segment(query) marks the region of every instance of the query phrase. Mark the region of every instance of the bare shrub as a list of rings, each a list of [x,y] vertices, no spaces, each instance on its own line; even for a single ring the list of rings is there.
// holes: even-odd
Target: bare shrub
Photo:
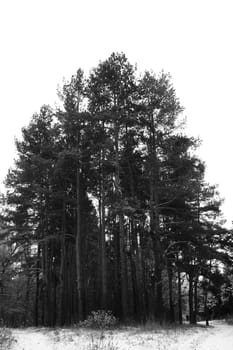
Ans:
[[[114,328],[117,324],[118,322],[117,318],[113,315],[111,311],[99,310],[95,311],[92,311],[91,313],[85,321],[79,323],[79,326],[87,328],[99,329],[102,330]]]

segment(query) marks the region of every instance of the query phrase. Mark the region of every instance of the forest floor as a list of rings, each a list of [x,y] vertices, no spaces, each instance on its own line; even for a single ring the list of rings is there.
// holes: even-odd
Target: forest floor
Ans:
[[[35,328],[13,329],[12,334],[15,339],[12,346],[11,350],[233,350],[233,325],[229,325],[223,321],[212,321],[208,327],[201,323],[195,326],[190,326],[186,325],[179,327],[165,328],[153,325],[145,327],[126,327],[110,331],[103,332],[76,328],[57,329]]]

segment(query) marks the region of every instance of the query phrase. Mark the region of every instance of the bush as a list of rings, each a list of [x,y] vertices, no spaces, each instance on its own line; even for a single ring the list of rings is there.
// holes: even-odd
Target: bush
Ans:
[[[226,323],[230,325],[233,325],[233,315],[227,315],[225,319]]]
[[[12,348],[11,347],[12,343],[16,341],[12,335],[12,333],[9,329],[5,327],[1,327],[0,330],[0,350],[4,350]]]
[[[79,324],[81,327],[90,328],[101,329],[101,330],[105,329],[109,329],[115,327],[118,321],[116,317],[113,315],[111,311],[99,310],[95,311],[92,311],[91,313],[85,321],[79,323]]]

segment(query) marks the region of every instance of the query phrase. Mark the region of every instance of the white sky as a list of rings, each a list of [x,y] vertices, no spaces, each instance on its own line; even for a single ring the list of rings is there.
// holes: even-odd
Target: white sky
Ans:
[[[87,72],[101,60],[106,59],[113,51],[124,52],[132,64],[137,63],[139,70],[151,69],[158,73],[161,69],[171,73],[174,86],[185,110],[189,135],[200,136],[203,141],[199,154],[206,163],[207,167],[206,179],[212,183],[218,183],[220,192],[225,199],[225,203],[222,209],[230,225],[233,218],[233,171],[231,155],[233,143],[232,132],[233,118],[232,103],[233,61],[232,41],[233,27],[233,4],[232,0],[95,0],[0,0],[0,165],[0,182],[3,180],[15,156],[14,137],[20,135],[21,128],[27,125],[33,113],[39,110],[40,106],[48,103],[54,106],[57,84],[61,84],[63,77],[69,78],[80,66]]]

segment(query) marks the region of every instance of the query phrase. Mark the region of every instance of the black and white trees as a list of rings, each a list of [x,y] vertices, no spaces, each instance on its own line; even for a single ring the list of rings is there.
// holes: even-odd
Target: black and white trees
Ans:
[[[34,115],[28,127],[22,130],[22,140],[16,143],[18,154],[15,166],[8,174],[6,184],[9,188],[7,196],[8,207],[2,216],[8,237],[9,246],[15,249],[15,264],[11,264],[12,270],[17,265],[26,282],[23,293],[28,306],[25,312],[36,325],[70,324],[84,319],[92,309],[110,309],[123,320],[131,318],[141,321],[151,318],[182,322],[183,299],[182,294],[182,279],[188,284],[188,293],[190,320],[194,324],[207,288],[204,282],[214,280],[212,265],[214,261],[228,263],[231,234],[222,228],[217,219],[220,213],[220,202],[215,187],[204,183],[204,165],[194,154],[199,141],[185,135],[183,131],[182,108],[172,85],[170,76],[162,72],[159,76],[147,71],[140,78],[124,54],[113,54],[94,69],[86,80],[81,69],[63,87],[59,93],[64,107],[56,111],[44,105],[38,114]]]

